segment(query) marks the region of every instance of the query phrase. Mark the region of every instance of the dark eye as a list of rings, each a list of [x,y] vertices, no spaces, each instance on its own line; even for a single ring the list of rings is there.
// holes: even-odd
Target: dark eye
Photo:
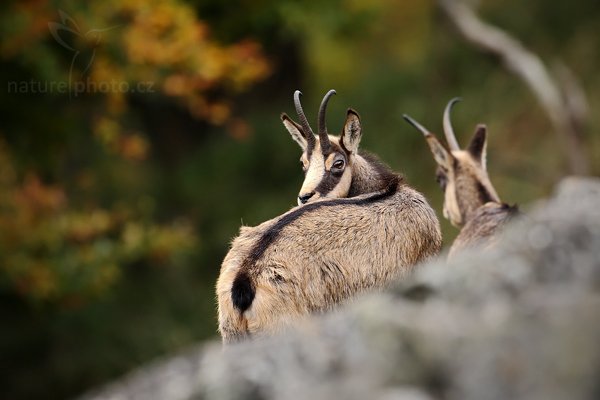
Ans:
[[[342,169],[344,166],[344,160],[339,160],[335,161],[332,167],[333,168],[338,169]]]
[[[442,191],[445,191],[447,183],[447,176],[441,171],[436,174],[436,180],[439,186],[441,187]]]

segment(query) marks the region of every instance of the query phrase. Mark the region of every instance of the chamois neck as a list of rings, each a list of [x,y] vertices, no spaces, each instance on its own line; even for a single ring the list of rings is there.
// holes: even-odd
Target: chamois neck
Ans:
[[[347,197],[352,197],[363,194],[383,190],[388,187],[391,181],[398,178],[402,179],[399,175],[393,172],[388,166],[384,164],[374,155],[367,153],[353,155],[352,162],[352,180],[349,192]]]
[[[494,187],[488,179],[460,179],[463,177],[458,177],[455,184],[456,198],[459,209],[462,215],[462,226],[476,216],[481,208],[489,204],[494,205],[500,205],[502,203]]]
[[[481,214],[486,212],[486,210],[491,209],[500,208],[506,205],[500,201],[490,200],[489,201],[475,205],[473,205],[465,210],[462,227],[470,221],[479,217]]]

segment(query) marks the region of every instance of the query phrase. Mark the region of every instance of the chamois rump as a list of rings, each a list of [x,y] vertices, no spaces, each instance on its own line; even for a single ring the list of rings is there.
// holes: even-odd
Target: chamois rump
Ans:
[[[381,189],[350,197],[343,197],[344,191],[335,192],[341,198],[329,198],[333,193],[320,194],[321,200],[308,202],[255,227],[242,227],[223,262],[216,287],[218,306],[219,330],[225,343],[260,334],[274,333],[310,314],[327,311],[351,297],[366,290],[381,288],[409,273],[414,265],[438,254],[441,246],[441,235],[439,221],[423,195],[406,185],[401,176],[386,171],[386,182]],[[359,121],[354,112],[350,112],[340,141],[328,137],[330,145],[337,144],[344,153],[346,162],[356,156],[360,127]],[[294,138],[305,140],[305,156],[310,145],[314,154],[319,147],[319,143],[314,136],[300,111],[302,126],[298,126],[288,118],[282,118]],[[324,127],[324,108],[322,103],[319,126]],[[333,166],[325,152],[319,149],[327,165]],[[294,99],[299,104],[299,91]]]
[[[385,189],[391,179],[395,179],[396,175],[388,166],[384,164],[374,155],[358,149],[362,134],[362,129],[358,113],[352,109],[348,109],[345,123],[340,136],[329,135],[326,126],[326,111],[328,102],[332,95],[336,94],[335,90],[330,90],[324,97],[319,108],[318,119],[318,136],[315,135],[307,120],[300,101],[301,91],[294,92],[294,102],[300,123],[296,123],[284,113],[281,116],[282,122],[293,138],[300,146],[303,152],[300,161],[306,176],[298,196],[298,205],[308,203],[323,198],[335,198],[352,197]]]
[[[448,259],[466,249],[477,245],[492,246],[498,238],[500,232],[506,223],[518,214],[518,208],[507,204],[501,201],[489,178],[486,165],[487,137],[487,127],[483,124],[478,124],[474,134],[466,150],[461,150],[456,139],[450,117],[452,106],[461,99],[455,97],[446,106],[443,117],[443,127],[448,147],[444,146],[437,137],[408,115],[402,117],[424,135],[437,164],[436,179],[444,194],[443,214],[454,226],[462,228],[449,250]]]

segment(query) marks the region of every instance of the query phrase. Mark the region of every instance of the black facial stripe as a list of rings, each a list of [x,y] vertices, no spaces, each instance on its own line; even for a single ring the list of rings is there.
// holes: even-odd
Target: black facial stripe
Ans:
[[[322,196],[324,196],[331,192],[337,185],[341,179],[343,173],[336,173],[329,171],[325,171],[325,174],[315,190],[318,193]]]
[[[315,192],[319,193],[322,196],[324,196],[331,192],[338,184],[343,174],[343,170],[341,171],[333,169],[333,162],[332,164],[332,169],[324,171],[324,176],[315,189]],[[345,164],[347,163],[347,158],[341,147],[336,144],[332,142],[331,147],[332,151],[329,152],[328,155],[323,155],[325,161],[333,152],[340,154]]]
[[[447,184],[447,176],[443,169],[439,166],[436,171],[436,181],[443,191],[445,192]]]
[[[246,293],[251,292],[253,300],[255,288],[251,281],[249,287],[245,277],[253,275],[251,270],[269,247],[277,240],[284,228],[300,218],[303,215],[318,209],[343,205],[366,206],[386,199],[395,194],[400,185],[400,179],[392,180],[384,191],[360,199],[352,198],[343,198],[327,200],[307,204],[285,214],[270,228],[266,231],[251,249],[249,253],[242,263],[239,271],[234,283],[237,282],[237,286],[243,287]],[[242,312],[252,304],[247,301],[239,301],[241,307],[237,308]]]

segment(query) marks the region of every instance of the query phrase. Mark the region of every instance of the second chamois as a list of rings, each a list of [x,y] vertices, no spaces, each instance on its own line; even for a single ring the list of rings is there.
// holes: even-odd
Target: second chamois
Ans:
[[[404,115],[405,119],[423,134],[437,164],[436,179],[444,194],[443,215],[455,226],[461,228],[460,232],[453,243],[447,256],[451,258],[465,249],[477,245],[490,246],[496,241],[503,226],[518,213],[518,209],[501,201],[488,176],[486,164],[487,132],[486,126],[482,124],[477,125],[475,132],[466,150],[460,150],[451,122],[450,113],[453,105],[461,99],[455,98],[450,101],[445,109],[443,117],[443,127],[448,147],[441,143],[435,135],[409,116]]]

